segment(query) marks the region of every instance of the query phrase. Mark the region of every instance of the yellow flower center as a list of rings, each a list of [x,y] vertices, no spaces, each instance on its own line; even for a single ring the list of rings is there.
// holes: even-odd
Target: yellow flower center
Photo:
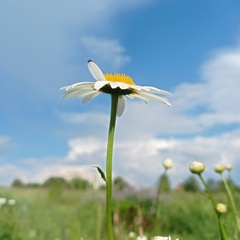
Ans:
[[[116,82],[121,82],[132,85],[136,85],[130,76],[128,76],[124,74],[120,74],[114,73],[116,74],[104,74],[105,78],[107,81]]]

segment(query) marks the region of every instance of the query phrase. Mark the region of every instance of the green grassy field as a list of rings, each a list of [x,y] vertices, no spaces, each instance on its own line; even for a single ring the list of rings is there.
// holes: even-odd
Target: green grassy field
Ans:
[[[12,206],[5,204],[0,209],[0,240],[80,240],[81,236],[85,240],[107,240],[104,214],[105,216],[104,190],[96,190],[90,189],[83,191],[55,188],[0,188],[0,197],[16,200],[16,204]],[[178,237],[181,240],[211,240],[220,239],[216,216],[209,201],[203,193],[172,192],[160,196],[159,218],[156,220],[156,214],[153,203],[153,199],[149,198],[147,194],[142,193],[135,196],[116,198],[114,203],[115,229],[117,233],[118,240],[125,240],[129,239],[128,234],[132,231],[138,234],[139,226],[139,219],[142,220],[140,225],[143,227],[144,233],[149,239],[154,235],[171,236],[173,240]],[[223,215],[223,220],[226,224],[226,228],[228,236],[233,236],[234,228],[234,222],[230,213]],[[218,201],[227,202],[226,194],[219,193],[215,196]]]

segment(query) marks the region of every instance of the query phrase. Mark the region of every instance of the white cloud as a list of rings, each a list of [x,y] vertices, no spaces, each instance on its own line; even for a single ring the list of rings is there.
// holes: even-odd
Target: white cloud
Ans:
[[[40,168],[33,177],[29,176],[28,182],[38,182],[42,183],[47,179],[54,176],[55,177],[62,177],[66,179],[66,180],[70,180],[75,177],[80,177],[87,180],[96,185],[102,184],[103,183],[96,169],[89,165],[73,165],[75,166],[59,164],[53,165],[50,164],[49,166],[40,166]]]
[[[240,47],[229,49],[224,49],[217,52],[203,65],[202,70],[202,75],[206,85],[209,101],[209,108],[217,112],[223,112],[226,114],[235,114],[239,112],[240,98],[239,92],[240,84]]]
[[[206,137],[197,136],[190,138],[172,138],[168,139],[160,138],[142,138],[138,136],[137,138],[132,140],[126,139],[119,139],[115,141],[113,164],[113,171],[115,176],[120,175],[127,179],[130,182],[136,185],[146,185],[153,184],[157,178],[163,171],[162,163],[168,156],[174,159],[174,168],[169,171],[174,186],[185,179],[190,173],[188,169],[191,162],[195,160],[201,161],[205,163],[207,168],[205,175],[209,177],[217,178],[218,176],[214,174],[213,168],[216,163],[221,163],[225,164],[230,163],[235,167],[238,163],[238,157],[240,154],[240,142],[237,137],[240,132],[240,130],[235,131],[216,136]],[[106,150],[101,143],[102,141],[105,146],[105,140],[101,141],[97,141],[92,138],[88,139],[82,138],[84,139],[75,139],[70,147],[70,154],[66,157],[71,159],[71,155],[72,153],[77,164],[91,164],[95,161],[94,165],[105,166],[105,156]],[[87,154],[91,154],[91,158],[84,158]],[[236,175],[238,169],[234,169],[235,175]],[[83,150],[88,148],[87,153]]]
[[[3,164],[5,165],[1,165],[0,170],[0,179],[1,185],[10,185],[14,179],[18,178],[25,182],[28,178],[30,175],[30,174],[27,170],[18,167],[13,164]]]
[[[81,40],[84,46],[88,51],[90,55],[94,58],[94,61],[99,62],[107,63],[112,66],[111,67],[113,70],[118,69],[123,65],[129,61],[130,61],[130,57],[125,54],[125,50],[118,40],[114,40],[102,38],[92,37],[83,37]]]
[[[11,185],[14,179],[19,179],[26,183],[42,183],[51,177],[62,177],[66,179],[66,180],[70,180],[75,177],[80,177],[87,180],[97,186],[104,183],[100,177],[99,174],[95,168],[90,165],[70,165],[62,164],[60,161],[59,164],[41,164],[41,159],[32,159],[30,164],[29,162],[30,169],[28,169],[10,164],[2,165],[0,169],[0,181],[2,185]],[[51,162],[51,158],[47,160]]]
[[[94,159],[96,159],[96,155],[100,155],[97,157],[99,158],[105,150],[106,148],[106,143],[100,139],[96,139],[95,137],[87,137],[83,138],[79,138],[71,139],[69,141],[69,145],[70,149],[68,154],[66,158],[69,161],[76,161],[80,159],[81,161],[81,157],[85,157],[89,156],[93,158]]]
[[[86,64],[89,55],[102,59],[102,62],[116,68],[129,61],[129,57],[118,39],[97,37],[98,34],[103,34],[108,28],[108,35],[111,36],[110,30],[115,18],[124,10],[125,11],[145,4],[149,1],[143,0],[140,1],[132,0],[126,2],[105,0],[79,1],[73,0],[66,2],[62,0],[46,1],[38,1],[22,0],[24,1],[12,3],[8,1],[0,1],[0,29],[1,33],[0,44],[0,68],[4,78],[9,80],[1,82],[1,84],[6,93],[5,98],[12,95],[14,90],[14,98],[17,98],[20,102],[25,101],[29,104],[33,102],[38,104],[50,99],[52,100],[59,97],[57,90],[61,86],[61,82],[77,81],[81,67],[80,62]],[[80,74],[83,78],[87,77],[87,71]],[[85,42],[80,40],[85,38]],[[9,102],[13,99],[9,98]]]
[[[218,136],[206,137],[197,136],[190,138],[168,138],[170,139],[152,137],[146,138],[138,137],[132,140],[128,139],[119,139],[115,141],[113,163],[113,176],[121,175],[129,182],[138,186],[145,185],[153,185],[158,177],[163,171],[162,163],[168,157],[173,158],[174,167],[168,172],[174,187],[190,175],[188,168],[191,162],[195,160],[204,162],[206,166],[205,176],[217,179],[219,178],[214,172],[213,168],[216,163],[221,163],[225,164],[230,163],[234,166],[233,171],[233,177],[235,181],[240,182],[238,175],[238,157],[240,154],[240,142],[238,137],[240,133],[240,129],[235,131],[229,132]],[[20,168],[13,165],[5,165],[1,166],[0,177],[1,183],[10,184],[14,178],[19,178],[26,182],[43,182],[48,178],[52,176],[60,176],[69,179],[77,175],[86,179],[92,182],[101,182],[101,179],[96,169],[92,167],[96,165],[101,167],[104,171],[105,165],[106,143],[105,139],[94,139],[93,136],[88,138],[70,139],[69,152],[65,157],[57,159],[32,159],[24,161],[24,165],[30,167],[26,168]]]

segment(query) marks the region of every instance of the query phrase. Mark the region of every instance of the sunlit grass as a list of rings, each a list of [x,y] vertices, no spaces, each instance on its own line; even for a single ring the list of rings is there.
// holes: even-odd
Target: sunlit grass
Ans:
[[[52,239],[65,240],[80,239],[82,236],[84,240],[91,239],[103,240],[108,239],[106,234],[104,202],[104,191],[91,189],[83,191],[79,191],[66,189],[38,188],[4,188],[0,190],[0,195],[10,198],[16,199],[16,205],[12,206],[4,206],[0,208],[0,229],[5,229],[0,232],[0,239],[13,240],[26,240],[31,239],[40,240]],[[203,193],[171,192],[160,196],[159,220],[155,222],[155,213],[153,207],[154,198],[150,198],[138,195],[115,200],[113,205],[116,212],[119,216],[118,229],[120,233],[119,239],[128,239],[128,233],[135,232],[138,234],[138,206],[141,209],[143,221],[142,222],[144,234],[150,238],[156,234],[156,229],[158,230],[157,234],[165,236],[171,235],[172,239],[197,240],[206,240],[219,239],[218,225],[216,223],[216,216],[212,208],[211,204]],[[231,214],[225,214],[224,221],[227,225],[227,233],[231,234],[234,229],[234,223]],[[215,196],[217,200],[227,201],[225,193],[217,193]],[[99,229],[99,218],[102,223]],[[240,199],[239,192],[236,199]],[[3,234],[5,231],[5,239]]]

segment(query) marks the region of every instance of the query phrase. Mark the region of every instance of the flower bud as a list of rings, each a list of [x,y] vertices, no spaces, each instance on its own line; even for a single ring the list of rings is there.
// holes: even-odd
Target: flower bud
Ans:
[[[130,232],[128,236],[129,236],[129,239],[136,239],[136,234],[134,232]]]
[[[0,197],[0,207],[3,205],[7,202],[7,199],[2,197],[1,199]]]
[[[14,199],[9,199],[8,202],[8,204],[12,206],[16,204],[16,200]]]
[[[171,158],[167,158],[163,163],[163,165],[165,169],[169,169],[172,168],[173,164],[173,162]]]
[[[194,161],[193,161],[190,166],[189,168],[192,173],[200,174],[201,173],[205,170],[205,166],[202,162]]]
[[[216,212],[219,214],[224,214],[227,210],[227,206],[225,204],[219,203],[218,203],[216,207]]]
[[[215,172],[220,174],[221,173],[224,171],[225,167],[221,164],[216,164],[214,168]]]
[[[232,165],[231,164],[227,164],[226,166],[225,164],[225,169],[229,171],[233,170],[232,169]]]

